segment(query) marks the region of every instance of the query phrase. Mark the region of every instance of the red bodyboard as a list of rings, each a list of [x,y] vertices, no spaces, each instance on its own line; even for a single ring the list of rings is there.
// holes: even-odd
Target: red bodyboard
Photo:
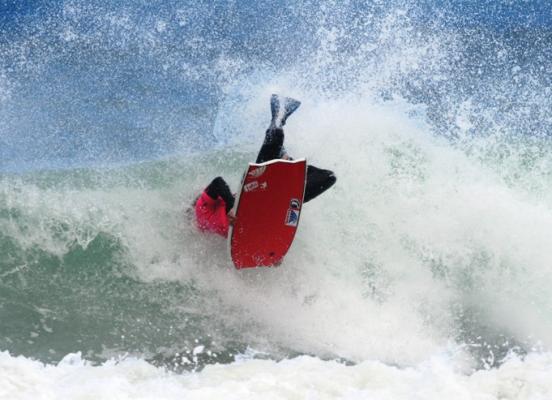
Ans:
[[[306,178],[306,159],[290,161],[279,159],[260,164],[250,164],[248,169],[243,179],[241,190],[237,204],[236,217],[229,236],[231,257],[234,264],[237,269],[261,266],[273,266],[280,263],[292,244],[298,225],[303,202]]]

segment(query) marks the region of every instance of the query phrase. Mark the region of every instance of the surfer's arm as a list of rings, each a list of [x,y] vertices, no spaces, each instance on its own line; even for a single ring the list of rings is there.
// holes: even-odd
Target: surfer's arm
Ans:
[[[231,210],[227,215],[228,220],[229,224],[229,225],[233,225],[236,219],[236,218],[233,212]]]
[[[227,214],[225,208],[221,203],[217,208],[210,221],[214,231],[219,234],[225,237],[228,235],[228,232],[231,221],[228,212]],[[223,200],[219,198],[218,202],[223,202]]]

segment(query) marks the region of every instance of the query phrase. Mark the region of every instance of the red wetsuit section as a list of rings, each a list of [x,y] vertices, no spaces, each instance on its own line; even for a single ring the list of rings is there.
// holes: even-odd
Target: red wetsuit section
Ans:
[[[215,233],[224,237],[228,237],[229,225],[229,221],[226,212],[226,202],[219,196],[216,200],[212,198],[204,191],[196,202],[195,207],[197,226],[201,231]]]

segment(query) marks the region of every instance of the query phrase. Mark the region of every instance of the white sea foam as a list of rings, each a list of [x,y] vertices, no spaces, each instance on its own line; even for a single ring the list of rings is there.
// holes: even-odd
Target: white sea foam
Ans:
[[[500,368],[465,374],[456,370],[454,364],[445,356],[435,356],[413,367],[399,368],[376,361],[367,361],[351,366],[306,356],[280,361],[246,359],[227,365],[210,365],[200,372],[177,374],[153,366],[140,359],[125,359],[118,361],[109,361],[100,366],[93,366],[76,354],[67,355],[58,365],[47,365],[22,357],[14,357],[3,351],[0,355],[0,398],[13,400],[22,399],[181,399],[346,399],[447,399],[456,400],[478,399],[485,400],[500,399],[533,400],[548,399],[552,394],[552,354],[531,354],[523,360],[512,356]]]
[[[216,291],[215,301],[205,303],[206,311],[223,317],[254,346],[279,344],[297,351],[346,358],[358,361],[373,359],[401,365],[414,365],[447,347],[450,342],[485,345],[501,336],[531,346],[550,348],[552,333],[552,304],[546,290],[552,283],[550,248],[552,213],[543,196],[512,185],[495,169],[448,140],[435,136],[424,122],[424,110],[399,100],[388,102],[373,101],[370,96],[310,101],[317,96],[293,91],[292,86],[279,81],[280,91],[307,100],[286,126],[286,147],[293,156],[305,156],[316,166],[333,169],[338,177],[337,186],[305,206],[297,238],[284,264],[280,269],[238,272],[210,267],[201,261],[191,269],[206,290]],[[272,81],[264,90],[255,87],[252,103],[259,103],[274,89]],[[258,120],[268,111],[246,106]],[[464,334],[462,324],[471,315],[475,316],[468,323],[472,332]],[[224,266],[224,258],[211,256],[208,262]],[[243,141],[250,141],[250,132],[244,128]],[[467,355],[459,352],[459,360]]]

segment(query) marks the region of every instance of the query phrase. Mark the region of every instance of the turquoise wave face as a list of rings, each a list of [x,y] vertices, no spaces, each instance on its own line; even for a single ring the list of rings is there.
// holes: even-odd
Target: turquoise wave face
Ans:
[[[174,367],[196,368],[207,362],[221,362],[233,360],[233,355],[245,349],[245,344],[217,333],[226,331],[223,322],[205,312],[205,292],[194,280],[184,278],[195,257],[201,265],[209,264],[200,258],[205,250],[195,235],[186,211],[196,190],[199,176],[193,173],[193,163],[173,160],[107,170],[85,169],[1,177],[0,198],[0,312],[0,347],[16,354],[56,362],[70,352],[80,351],[93,361],[101,361],[121,354],[137,354]],[[177,266],[183,275],[164,276],[162,269]],[[203,354],[193,354],[193,349],[203,345]],[[143,249],[151,241],[155,241],[158,247]],[[192,243],[182,242],[185,237]]]
[[[24,250],[10,237],[1,236],[0,243],[4,259],[0,266],[2,277],[0,292],[2,321],[0,346],[12,353],[51,362],[58,362],[66,353],[80,352],[92,361],[100,361],[126,354],[135,354],[175,368],[196,368],[207,362],[233,361],[232,353],[244,352],[245,345],[238,343],[224,346],[214,344],[212,330],[224,328],[202,313],[198,297],[200,291],[193,282],[142,281],[135,276],[134,266],[128,260],[127,250],[115,236],[100,232],[84,247],[76,243],[68,247],[61,256],[35,246]],[[198,357],[192,355],[193,349],[203,345],[206,352]]]

